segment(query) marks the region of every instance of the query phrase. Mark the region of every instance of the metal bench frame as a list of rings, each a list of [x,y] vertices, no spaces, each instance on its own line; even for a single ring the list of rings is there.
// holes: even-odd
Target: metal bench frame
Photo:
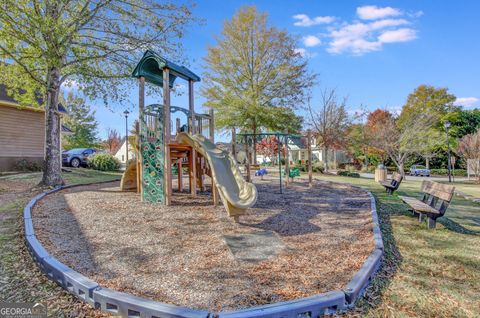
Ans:
[[[403,179],[402,175],[396,172],[394,172],[392,176],[391,182],[389,184],[387,181],[379,183],[385,188],[386,192],[390,195],[399,188],[400,185]]]

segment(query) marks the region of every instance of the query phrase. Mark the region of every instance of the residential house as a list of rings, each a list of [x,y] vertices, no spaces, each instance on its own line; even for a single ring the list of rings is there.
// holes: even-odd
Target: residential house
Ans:
[[[306,136],[301,136],[303,137],[289,139],[288,147],[289,149],[289,161],[292,163],[305,162],[308,158],[308,141]],[[349,163],[353,161],[344,150],[332,150],[334,149],[328,151],[328,162],[337,164],[340,163]],[[325,149],[318,144],[316,138],[312,136],[311,142],[312,154],[312,161],[315,162],[316,161],[325,162]]]
[[[6,87],[0,84],[0,171],[9,171],[13,170],[20,160],[26,160],[41,165],[43,164],[45,149],[45,118],[44,109],[39,107],[25,106],[21,105],[7,94]],[[72,133],[69,129],[62,125],[62,135]],[[64,107],[59,104],[59,111],[64,114],[66,111]]]
[[[121,142],[117,150],[114,155],[120,162],[122,164],[126,164],[127,160],[127,147],[126,138],[124,137]],[[128,148],[128,160],[135,158],[135,151],[133,150],[131,145],[129,143]]]

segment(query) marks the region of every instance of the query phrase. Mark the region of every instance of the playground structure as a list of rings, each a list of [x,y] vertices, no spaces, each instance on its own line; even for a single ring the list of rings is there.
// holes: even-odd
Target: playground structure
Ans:
[[[139,126],[137,130],[137,153],[136,160],[129,165],[122,177],[121,186],[122,190],[135,190],[140,193],[142,201],[167,205],[171,205],[173,192],[172,185],[172,165],[176,164],[176,171],[178,179],[178,191],[183,191],[183,167],[188,169],[189,189],[192,196],[196,196],[198,190],[205,191],[205,175],[211,178],[213,204],[217,205],[220,197],[229,215],[237,221],[239,216],[245,214],[246,209],[254,205],[257,198],[257,192],[254,185],[244,180],[235,161],[231,158],[229,153],[214,146],[214,117],[212,109],[208,115],[195,113],[194,104],[194,83],[201,81],[198,76],[185,67],[171,62],[151,51],[147,51],[134,69],[132,76],[139,79]],[[177,77],[188,81],[188,109],[170,105],[170,92]],[[145,82],[158,86],[163,87],[163,104],[154,104],[145,106]],[[176,121],[175,134],[171,134],[171,113],[180,112],[186,115],[187,121],[183,126],[179,117]]]

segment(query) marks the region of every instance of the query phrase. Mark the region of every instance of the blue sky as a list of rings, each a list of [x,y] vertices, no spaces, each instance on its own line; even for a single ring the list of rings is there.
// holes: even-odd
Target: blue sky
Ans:
[[[193,12],[196,17],[203,19],[203,23],[189,27],[183,42],[185,56],[188,60],[192,71],[202,75],[201,65],[208,45],[215,45],[214,37],[221,32],[223,22],[231,18],[242,5],[253,4],[261,11],[269,13],[270,24],[288,31],[299,38],[297,49],[309,59],[309,67],[320,76],[320,85],[313,90],[313,105],[318,98],[320,87],[337,88],[339,96],[348,96],[348,108],[352,114],[362,105],[368,109],[385,108],[396,111],[403,105],[408,94],[421,84],[426,84],[449,88],[466,108],[480,107],[480,43],[479,39],[480,27],[477,22],[480,2],[476,1],[335,1],[331,0],[293,1],[240,1],[228,0],[218,1],[198,1]],[[124,134],[124,119],[122,113],[125,108],[120,105],[113,106],[111,110],[106,110],[100,102],[92,101],[93,107],[97,112],[100,136],[104,137],[108,128],[114,128]],[[200,111],[204,99],[196,93],[196,111]],[[186,105],[185,97],[173,98],[173,105]],[[137,100],[137,87],[132,87],[132,99]],[[130,109],[133,116],[137,116],[136,109]]]

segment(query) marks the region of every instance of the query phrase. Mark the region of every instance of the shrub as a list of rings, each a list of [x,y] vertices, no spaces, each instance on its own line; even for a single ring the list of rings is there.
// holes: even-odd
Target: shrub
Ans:
[[[100,153],[88,158],[88,160],[89,166],[96,170],[105,171],[115,171],[119,169],[120,164],[117,158],[110,154],[104,153]]]
[[[353,165],[346,165],[345,168],[348,172],[353,172],[357,171],[356,167]]]
[[[318,172],[322,173],[324,172],[324,168],[322,163],[321,162],[317,162],[312,164],[312,172]],[[308,172],[308,164],[307,163],[303,164],[296,164],[290,167],[293,169],[295,168],[302,172]]]
[[[25,159],[21,159],[14,164],[14,170],[16,171],[29,172],[33,172],[42,171],[42,165],[37,162]]]
[[[337,175],[341,176],[345,176],[350,177],[358,178],[360,177],[359,173],[355,172],[345,171],[339,171],[338,170]]]
[[[324,168],[323,163],[319,162],[313,164],[312,169],[313,172],[317,172],[324,173]]]
[[[305,165],[297,164],[292,167],[290,168],[295,169],[295,168],[302,172],[306,172],[307,170],[307,166]]]
[[[430,169],[430,173],[431,175],[446,176],[448,175],[448,169]],[[453,171],[452,169],[452,175],[457,176],[467,176],[467,170],[463,169],[456,169]]]

